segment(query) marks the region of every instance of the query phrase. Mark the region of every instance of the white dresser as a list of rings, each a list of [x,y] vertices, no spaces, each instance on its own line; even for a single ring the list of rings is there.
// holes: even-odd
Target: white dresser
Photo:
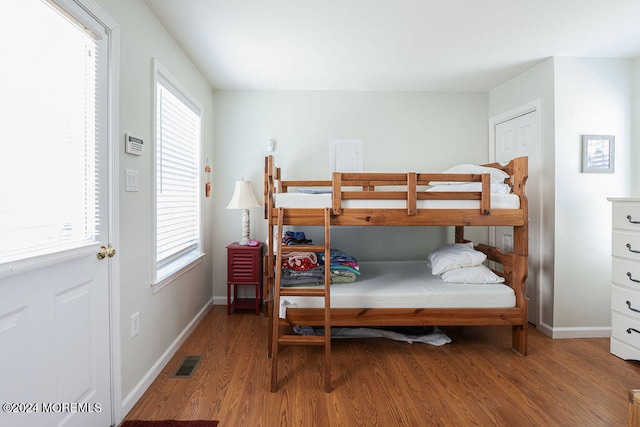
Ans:
[[[612,203],[612,273],[611,306],[612,310],[610,350],[612,354],[627,360],[640,360],[640,198],[608,198]]]

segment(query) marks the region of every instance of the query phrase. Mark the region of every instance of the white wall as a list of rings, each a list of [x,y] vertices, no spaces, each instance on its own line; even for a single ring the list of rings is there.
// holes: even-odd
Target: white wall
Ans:
[[[631,159],[640,159],[640,57],[633,62],[633,103],[631,115],[632,125],[632,140]],[[632,163],[632,175],[631,190],[630,195],[636,197],[640,196],[640,168],[634,166],[638,163]]]
[[[554,301],[553,297],[554,279],[554,209],[553,196],[555,189],[555,153],[554,149],[555,141],[555,128],[554,59],[551,58],[492,90],[489,94],[489,117],[494,117],[539,100],[540,105],[541,139],[541,170],[538,175],[541,180],[541,194],[545,195],[542,206],[535,206],[535,201],[530,199],[530,209],[539,209],[541,236],[529,236],[540,239],[540,246],[541,253],[539,271],[539,297],[540,311],[538,328],[544,331],[553,325],[553,313]]]
[[[151,190],[153,157],[152,144],[152,120],[153,88],[152,58],[156,57],[204,107],[204,156],[212,158],[213,100],[210,86],[157,21],[141,0],[114,1],[108,0],[96,1],[120,26],[120,68],[119,115],[120,133],[117,139],[123,144],[125,132],[135,133],[145,141],[145,154],[140,157],[125,154],[123,147],[120,152],[120,247],[116,248],[120,262],[120,285],[122,396],[135,399],[136,388],[180,333],[212,297],[211,222],[207,220],[211,215],[211,199],[204,199],[204,222],[205,236],[204,249],[208,255],[202,264],[156,294],[151,292],[153,242],[151,220],[153,211]],[[140,192],[124,192],[124,169],[139,170]],[[140,312],[140,335],[130,339],[130,315]]]
[[[556,186],[555,201],[556,207],[555,284],[554,329],[575,328],[589,328],[606,330],[610,325],[611,236],[611,205],[606,198],[630,195],[632,156],[631,158],[632,61],[626,60],[569,58],[557,58],[555,63],[556,127]],[[581,174],[581,138],[583,134],[615,135],[615,174]]]
[[[552,58],[490,92],[489,112],[492,117],[538,98],[541,102],[543,177],[543,194],[548,194],[542,207],[543,229],[541,244],[543,255],[540,287],[541,321],[539,328],[555,337],[586,336],[607,336],[610,323],[610,264],[611,207],[606,197],[630,195],[633,177],[631,167],[632,153],[633,61],[625,60],[564,58]],[[581,174],[581,134],[612,134],[616,136],[616,171],[614,175]]]
[[[329,179],[329,140],[333,138],[364,138],[364,167],[366,171],[439,171],[459,163],[479,163],[488,161],[487,93],[394,93],[372,92],[243,92],[223,91],[215,93],[215,150],[213,227],[216,231],[214,246],[214,295],[222,300],[226,293],[226,259],[225,246],[239,238],[241,230],[241,212],[224,210],[233,193],[234,181],[243,177],[251,181],[254,193],[261,199],[264,162],[267,139],[276,139],[275,157],[278,165],[282,167],[285,179]],[[452,233],[448,228],[432,227],[417,228],[413,227],[366,227],[332,231],[332,246],[352,253],[361,261],[381,259],[424,259],[429,251],[451,239]],[[266,226],[261,208],[251,211],[251,237],[266,241]],[[486,239],[486,230],[479,229],[475,240]]]

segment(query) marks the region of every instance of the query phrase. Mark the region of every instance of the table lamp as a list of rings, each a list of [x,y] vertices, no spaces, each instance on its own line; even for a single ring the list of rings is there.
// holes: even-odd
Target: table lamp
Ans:
[[[226,208],[229,209],[243,209],[242,218],[242,237],[239,242],[239,245],[247,245],[249,240],[250,230],[250,220],[249,209],[252,208],[260,207],[260,205],[257,201],[251,189],[250,181],[240,180],[242,181],[236,181],[233,195],[230,202]]]

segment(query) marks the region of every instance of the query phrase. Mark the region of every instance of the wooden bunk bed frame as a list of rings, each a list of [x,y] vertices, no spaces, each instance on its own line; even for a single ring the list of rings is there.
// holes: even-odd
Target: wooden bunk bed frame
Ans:
[[[271,356],[274,320],[281,326],[321,326],[325,318],[325,309],[287,308],[285,319],[279,319],[279,309],[273,303],[275,276],[274,232],[277,227],[279,218],[284,225],[299,226],[321,226],[325,224],[325,208],[294,208],[278,209],[275,205],[275,193],[287,192],[290,188],[331,187],[330,226],[454,226],[456,243],[466,242],[464,231],[466,226],[513,226],[514,234],[513,249],[509,254],[484,244],[476,244],[476,249],[485,253],[488,260],[498,262],[504,267],[500,274],[514,291],[516,304],[514,308],[425,308],[421,309],[375,308],[334,308],[330,310],[330,325],[335,326],[414,326],[418,325],[447,326],[512,325],[512,348],[521,355],[527,355],[527,298],[525,292],[525,284],[528,272],[528,203],[524,188],[528,175],[528,160],[525,156],[514,159],[506,165],[495,163],[484,165],[501,169],[510,176],[505,181],[519,198],[519,209],[490,209],[490,174],[401,173],[333,173],[332,180],[281,180],[281,168],[275,167],[273,156],[266,156],[265,161],[264,186],[264,216],[268,223],[268,248],[264,264],[264,292],[270,324],[269,333],[269,355]],[[482,192],[426,192],[418,189],[434,181],[482,182]],[[343,208],[343,201],[349,199],[406,200],[404,209]],[[417,208],[418,200],[478,200],[480,207],[475,209],[455,209]],[[388,191],[395,187],[401,190]]]

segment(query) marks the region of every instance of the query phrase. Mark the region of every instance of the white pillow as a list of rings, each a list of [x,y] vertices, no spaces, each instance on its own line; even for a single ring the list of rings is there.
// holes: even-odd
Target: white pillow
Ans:
[[[444,282],[452,283],[477,284],[498,283],[504,283],[504,278],[496,274],[490,269],[483,264],[477,266],[461,268],[444,272],[441,276]]]
[[[472,267],[483,263],[487,257],[483,252],[477,251],[473,248],[473,242],[459,244],[457,243],[446,245],[430,253],[427,258],[427,263],[432,270],[432,274],[437,275],[448,271],[465,267]]]
[[[448,169],[441,173],[462,174],[480,174],[487,173],[491,174],[490,182],[495,183],[502,183],[509,175],[501,169],[490,167],[468,164],[461,164]],[[460,184],[463,182],[445,182],[434,181],[429,183],[429,185],[437,185]]]

